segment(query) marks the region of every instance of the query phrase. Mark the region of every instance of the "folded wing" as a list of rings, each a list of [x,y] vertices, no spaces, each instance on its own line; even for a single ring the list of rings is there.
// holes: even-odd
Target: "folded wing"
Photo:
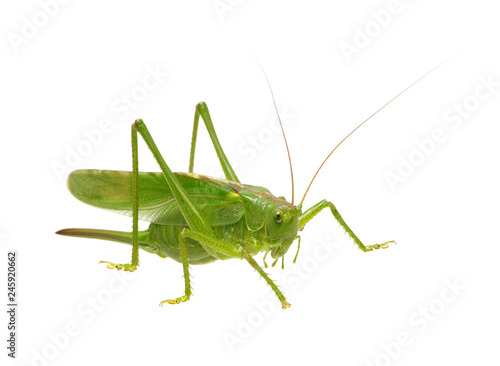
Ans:
[[[69,175],[67,183],[69,191],[78,199],[88,204],[132,217],[132,173],[124,171],[98,170],[76,170]],[[229,181],[225,183],[221,180],[212,179],[202,175],[186,173],[174,173],[195,206],[210,226],[224,225],[236,222],[244,215],[244,205],[240,197]],[[187,224],[177,203],[162,173],[152,173],[140,172],[139,177],[139,219],[157,224],[186,226]]]

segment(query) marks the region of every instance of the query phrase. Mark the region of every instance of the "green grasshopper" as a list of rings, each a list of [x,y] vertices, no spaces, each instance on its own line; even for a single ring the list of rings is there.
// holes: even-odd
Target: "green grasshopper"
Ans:
[[[300,247],[299,231],[303,230],[306,224],[325,208],[329,208],[334,217],[357,246],[364,252],[388,247],[391,241],[365,246],[347,225],[332,202],[323,200],[303,212],[302,205],[311,185],[326,161],[344,140],[386,106],[433,70],[433,69],[402,91],[349,133],[330,153],[320,166],[310,183],[299,205],[294,205],[293,173],[290,155],[288,151],[292,184],[292,203],[287,202],[283,197],[275,197],[268,189],[258,186],[241,184],[226,156],[218,139],[206,104],[202,102],[196,106],[188,173],[173,173],[160,153],[144,122],[138,119],[131,125],[133,172],[102,170],[75,170],[68,176],[67,185],[71,193],[78,199],[88,204],[132,217],[133,225],[132,232],[91,229],[66,229],[56,232],[61,235],[108,240],[132,245],[132,258],[130,263],[120,264],[104,261],[110,269],[133,271],[139,266],[139,248],[164,258],[168,257],[182,263],[185,286],[184,296],[173,299],[165,300],[159,303],[177,304],[189,300],[192,294],[190,281],[189,264],[204,264],[233,258],[244,259],[265,279],[280,301],[283,309],[290,307],[284,295],[252,256],[265,251],[264,260],[269,252],[274,260],[273,266],[279,258],[283,259],[293,242],[298,239],[298,251]],[[224,173],[226,179],[221,179],[193,173],[198,126],[200,115],[208,131]],[[161,173],[139,172],[138,163],[138,133],[142,136],[161,169]],[[143,232],[138,230],[138,219],[150,222],[149,228]]]

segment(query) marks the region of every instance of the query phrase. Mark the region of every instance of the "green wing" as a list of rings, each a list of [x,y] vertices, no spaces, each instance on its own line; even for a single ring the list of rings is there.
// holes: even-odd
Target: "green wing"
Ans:
[[[68,176],[67,186],[71,193],[78,199],[90,205],[126,215],[132,217],[132,191],[131,187],[132,173],[123,171],[97,170],[75,170]],[[230,183],[197,174],[183,173],[174,173],[195,206],[211,226],[223,225],[237,222],[244,215],[244,205],[240,197]],[[145,221],[165,225],[186,226],[187,224],[169,187],[162,173],[141,173],[139,175],[139,218]]]

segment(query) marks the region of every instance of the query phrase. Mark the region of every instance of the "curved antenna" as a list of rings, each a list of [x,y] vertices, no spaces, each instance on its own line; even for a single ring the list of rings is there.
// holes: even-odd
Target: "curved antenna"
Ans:
[[[306,190],[304,195],[299,205],[301,206],[311,186],[319,172],[323,166],[336,149],[349,137],[357,130],[368,121],[388,105],[417,83],[434,71],[441,66],[450,60],[453,56],[452,56],[447,59],[426,73],[407,87],[386,103],[375,112],[366,119],[355,128],[345,137],[338,143],[324,160],[314,175]]]
[[[274,106],[280,125],[282,133],[285,143],[287,151],[289,162],[291,178],[292,192],[292,207],[294,204],[294,182],[292,164],[290,153],[287,141],[284,130],[283,125],[281,121],[276,103],[273,91],[271,85],[267,76],[263,68],[258,59],[254,56],[264,75],[271,93],[272,98]]]

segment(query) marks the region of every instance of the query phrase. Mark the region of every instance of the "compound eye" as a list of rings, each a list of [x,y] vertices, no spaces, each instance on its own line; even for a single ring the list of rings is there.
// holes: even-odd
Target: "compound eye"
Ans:
[[[283,212],[281,210],[277,209],[277,211],[276,209],[273,215],[273,219],[274,217],[275,222],[280,223],[282,222],[283,218]]]

